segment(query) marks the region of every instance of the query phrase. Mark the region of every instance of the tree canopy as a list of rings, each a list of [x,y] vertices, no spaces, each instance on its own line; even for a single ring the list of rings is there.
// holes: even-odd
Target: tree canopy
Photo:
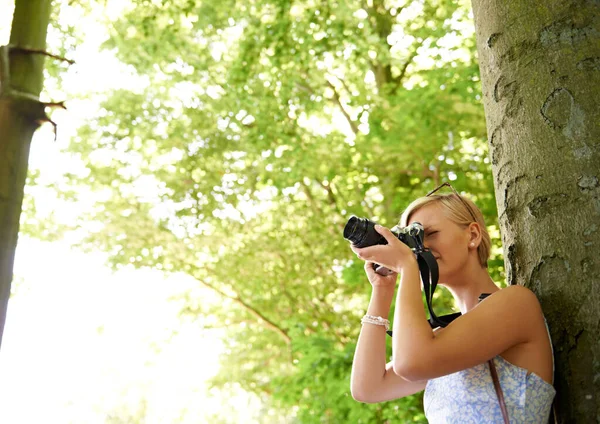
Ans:
[[[271,0],[234,1],[144,0],[126,5],[118,19],[103,21],[110,35],[104,44],[140,82],[137,86],[105,92],[97,116],[90,116],[67,148],[85,165],[80,172],[65,173],[59,192],[66,202],[81,202],[82,193],[93,201],[85,213],[69,224],[38,223],[29,218],[36,205],[29,204],[22,230],[53,235],[85,231],[81,246],[108,252],[114,266],[152,267],[169,272],[185,272],[220,296],[220,303],[207,303],[193,291],[187,295],[184,312],[208,327],[227,328],[227,354],[214,385],[224,387],[233,382],[263,398],[284,415],[297,416],[301,422],[349,422],[424,421],[419,395],[378,405],[363,405],[350,398],[349,381],[353,352],[370,291],[361,263],[355,260],[341,233],[350,215],[364,216],[392,227],[407,203],[445,181],[467,194],[481,207],[496,244],[489,269],[497,282],[504,280],[496,223],[496,207],[487,148],[470,4],[461,1],[321,0],[294,2]],[[103,3],[59,7],[54,25],[65,54],[75,50],[86,29],[60,26],[63,7],[79,8],[86,14]],[[62,65],[50,64],[50,75],[63,84],[69,76]],[[450,297],[438,295],[439,312],[451,307]]]

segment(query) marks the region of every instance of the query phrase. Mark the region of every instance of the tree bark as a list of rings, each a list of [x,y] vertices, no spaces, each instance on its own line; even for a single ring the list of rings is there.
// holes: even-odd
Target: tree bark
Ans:
[[[555,376],[557,418],[560,423],[581,423],[600,422],[600,278],[599,248],[600,238],[600,3],[593,1],[556,0],[507,2],[496,0],[472,0],[473,5],[488,135],[505,256],[508,282],[532,288],[540,300],[551,331],[555,352],[556,371]]]
[[[13,273],[14,259],[18,236],[21,210],[28,165],[29,152],[33,134],[39,126],[43,116],[43,106],[38,100],[43,84],[44,55],[26,50],[45,51],[47,28],[50,17],[51,0],[16,0],[9,46],[4,47],[3,68],[4,72],[0,72],[0,345],[2,340]]]

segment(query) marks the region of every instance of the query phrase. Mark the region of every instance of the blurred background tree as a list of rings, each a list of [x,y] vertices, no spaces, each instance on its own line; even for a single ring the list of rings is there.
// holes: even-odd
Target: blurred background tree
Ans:
[[[27,2],[17,0],[14,10],[9,42],[5,45],[0,44],[0,137],[0,225],[0,345],[2,340],[11,285],[15,252],[19,230],[19,221],[28,171],[28,157],[33,134],[42,123],[49,120],[45,112],[46,105],[38,99],[43,86],[44,59],[48,54],[45,50],[47,29],[50,17],[50,0],[36,0]]]
[[[219,295],[220,303],[208,303],[192,289],[184,296],[183,318],[196,320],[205,328],[226,328],[226,352],[214,387],[237,385],[258,395],[276,415],[263,421],[281,422],[285,417],[298,422],[424,422],[421,395],[376,405],[364,405],[350,398],[349,381],[353,352],[371,288],[341,234],[349,215],[365,216],[388,226],[395,225],[405,205],[446,180],[480,205],[494,238],[494,255],[489,265],[494,279],[502,284],[504,279],[493,186],[488,155],[472,18],[469,2],[384,0],[244,1],[147,0],[125,4],[119,19],[104,19],[110,35],[104,44],[142,84],[104,92],[100,112],[81,127],[67,149],[84,164],[79,172],[66,172],[57,191],[66,202],[78,202],[84,192],[89,207],[69,224],[29,219],[37,204],[30,198],[23,219],[23,231],[47,238],[67,236],[84,249],[107,251],[113,266],[151,267],[168,273],[184,272]],[[76,5],[59,2],[54,27],[65,53],[75,50],[86,28],[60,25],[59,15],[74,7],[87,14],[107,3],[90,1]],[[57,87],[68,82],[64,67],[47,68]],[[452,308],[450,297],[440,291],[436,306],[441,314]],[[36,185],[36,174],[30,174],[29,184]],[[226,418],[213,417],[213,422],[227,422]]]

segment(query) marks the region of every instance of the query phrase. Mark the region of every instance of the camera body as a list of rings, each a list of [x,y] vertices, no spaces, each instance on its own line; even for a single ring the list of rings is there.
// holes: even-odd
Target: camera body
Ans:
[[[351,216],[345,226],[343,234],[345,239],[349,240],[355,247],[362,248],[380,244],[383,245],[388,244],[386,239],[374,229],[376,223],[365,218],[360,218],[355,216]],[[395,226],[391,230],[394,235],[416,253],[422,252],[424,249],[423,243],[424,235],[424,230],[422,224],[415,222],[406,227]],[[382,275],[389,275],[392,271],[386,268],[376,264],[374,268],[376,272]]]

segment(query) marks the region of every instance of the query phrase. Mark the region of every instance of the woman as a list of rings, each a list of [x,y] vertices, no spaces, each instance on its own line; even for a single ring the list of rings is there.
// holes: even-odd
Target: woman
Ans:
[[[465,423],[504,422],[499,396],[504,398],[505,412],[511,423],[547,423],[554,394],[552,346],[539,302],[531,291],[521,286],[513,286],[500,290],[492,280],[487,270],[491,242],[482,215],[474,203],[455,192],[453,194],[431,195],[415,200],[402,215],[400,226],[419,221],[425,228],[424,246],[432,252],[439,265],[439,282],[451,292],[462,315],[445,328],[432,330],[427,321],[422,302],[419,268],[414,253],[385,227],[376,226],[376,230],[387,240],[388,244],[352,249],[365,263],[365,269],[372,288],[372,295],[357,344],[352,370],[351,389],[354,399],[369,403],[387,401],[410,395],[425,389],[424,403],[426,416],[430,423]],[[386,325],[398,274],[400,278],[393,324],[392,361],[386,364]],[[382,265],[395,272],[385,277],[375,273],[373,264]],[[495,390],[491,369],[496,369],[499,378],[501,394]],[[482,301],[478,301],[482,292],[491,294]],[[486,363],[492,359],[493,368]]]

